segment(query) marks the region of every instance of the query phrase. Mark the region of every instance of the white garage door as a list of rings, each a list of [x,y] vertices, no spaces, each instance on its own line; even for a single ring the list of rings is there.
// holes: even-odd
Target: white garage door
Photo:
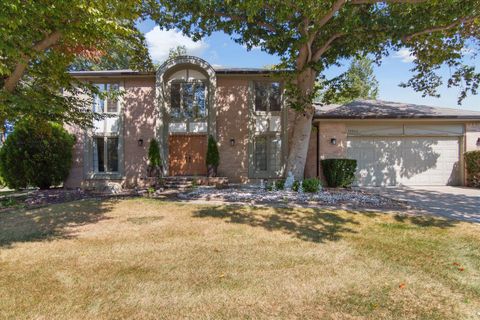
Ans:
[[[356,184],[362,186],[422,185],[458,185],[459,179],[459,137],[349,137],[347,143],[347,158],[357,159],[357,179]]]

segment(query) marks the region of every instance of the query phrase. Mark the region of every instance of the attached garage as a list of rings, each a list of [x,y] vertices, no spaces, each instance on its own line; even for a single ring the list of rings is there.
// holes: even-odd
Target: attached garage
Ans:
[[[357,159],[357,177],[356,184],[360,186],[433,185],[458,185],[460,181],[460,143],[463,132],[463,126],[458,124],[429,125],[407,124],[393,124],[389,125],[365,125],[347,126],[347,158]]]
[[[480,124],[480,112],[438,108],[379,101],[375,101],[356,101],[346,105],[333,105],[317,107],[316,122],[318,129],[318,159],[333,158],[348,158],[357,160],[357,168],[355,186],[429,186],[464,185],[464,167],[462,155],[465,151],[480,148],[480,132],[471,132],[474,124]],[[479,136],[477,144],[473,146],[471,142],[475,136]],[[318,171],[321,172],[320,163]]]

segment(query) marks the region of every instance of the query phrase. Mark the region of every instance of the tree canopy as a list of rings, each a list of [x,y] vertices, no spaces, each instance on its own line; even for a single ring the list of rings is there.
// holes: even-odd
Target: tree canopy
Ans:
[[[122,0],[98,1],[76,0],[63,1],[53,0],[38,1],[32,0],[11,0],[0,2],[0,32],[2,39],[0,46],[0,117],[0,123],[9,120],[15,121],[27,115],[50,120],[77,124],[87,127],[96,116],[89,109],[85,108],[85,97],[92,97],[96,92],[96,87],[75,80],[67,72],[69,66],[79,57],[91,61],[98,61],[113,52],[128,56],[130,67],[137,69],[151,68],[151,64],[142,34],[135,28],[135,22],[144,16],[146,1],[136,0]]]
[[[348,70],[339,76],[332,79],[320,82],[320,86],[322,87],[319,99],[321,102],[329,104],[334,103],[343,104],[348,103],[356,99],[376,99],[378,94],[378,82],[375,77],[372,65],[372,61],[363,55],[362,57],[355,57],[352,61]]]
[[[152,10],[152,15],[161,26],[181,28],[185,33],[197,39],[218,30],[224,31],[238,42],[250,48],[258,46],[268,53],[280,55],[282,62],[279,67],[296,71],[288,74],[287,89],[290,105],[298,111],[294,123],[294,130],[287,161],[287,171],[292,171],[296,178],[303,178],[305,164],[314,108],[311,103],[316,95],[315,83],[320,72],[342,60],[361,54],[370,54],[378,61],[390,52],[405,47],[412,51],[415,58],[412,78],[405,85],[426,95],[436,95],[442,80],[438,73],[440,66],[446,63],[453,71],[447,85],[461,87],[460,101],[467,93],[476,93],[480,77],[472,66],[464,65],[462,59],[466,42],[478,48],[480,20],[480,0],[281,0],[252,0],[234,1],[212,0],[165,0],[160,10]]]

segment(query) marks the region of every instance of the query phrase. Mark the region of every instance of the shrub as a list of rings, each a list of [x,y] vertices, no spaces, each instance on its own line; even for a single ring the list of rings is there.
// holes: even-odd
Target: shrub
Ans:
[[[349,187],[353,182],[355,178],[355,173],[357,165],[357,161],[352,159],[326,159],[321,161],[324,176],[326,180],[329,187],[337,188],[338,187]]]
[[[158,177],[161,175],[162,169],[162,162],[160,153],[160,149],[158,143],[156,139],[152,138],[149,143],[148,156],[149,165],[148,166],[148,176],[151,177]]]
[[[464,154],[465,159],[465,163],[467,171],[467,186],[478,188],[480,187],[480,151],[469,151]]]
[[[266,184],[266,190],[268,191],[272,191],[273,189],[273,183],[275,183],[275,186],[276,190],[283,190],[284,188],[285,180],[283,179],[279,179],[281,180],[275,180],[271,182]]]
[[[303,180],[303,181],[302,185],[305,192],[309,192],[314,193],[319,191],[321,186],[321,181],[317,178],[310,178]]]
[[[148,158],[150,166],[155,167],[159,167],[162,165],[161,160],[160,149],[157,140],[153,137],[150,141],[149,145],[148,154]]]
[[[0,173],[5,182],[8,187],[16,189],[32,186],[38,187],[44,189],[61,184],[67,177],[69,173],[72,161],[72,152],[75,141],[75,137],[67,132],[60,124],[35,120],[22,120],[16,124],[13,132],[9,135],[0,151]]]
[[[211,134],[208,139],[207,153],[206,158],[206,162],[207,166],[209,166],[218,167],[220,159],[219,158],[219,153],[217,144],[213,136]]]
[[[292,187],[292,191],[298,192],[299,188],[300,185],[298,180],[295,180],[293,183]]]

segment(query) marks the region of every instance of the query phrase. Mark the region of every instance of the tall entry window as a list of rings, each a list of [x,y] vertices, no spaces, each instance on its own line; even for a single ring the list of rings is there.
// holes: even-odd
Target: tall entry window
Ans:
[[[194,82],[171,82],[171,91],[170,95],[171,101],[171,117],[179,119],[203,119],[207,117],[206,98],[206,87],[204,82],[198,81]]]
[[[255,81],[253,84],[253,114],[254,122],[253,147],[251,153],[252,160],[251,165],[253,170],[251,171],[252,177],[264,177],[262,178],[276,177],[280,175],[283,167],[282,147],[282,111],[281,84],[278,82],[264,81]]]
[[[120,128],[120,110],[119,95],[120,85],[116,83],[98,83],[94,85],[99,89],[100,94],[94,97],[93,111],[97,113],[108,115],[105,119],[95,121],[95,126],[92,135],[91,153],[92,169],[92,174],[120,174],[119,163]]]

